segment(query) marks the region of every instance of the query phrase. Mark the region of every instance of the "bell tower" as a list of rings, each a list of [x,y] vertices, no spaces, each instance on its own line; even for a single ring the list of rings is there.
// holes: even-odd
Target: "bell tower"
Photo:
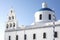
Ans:
[[[16,19],[15,10],[14,12],[13,8],[11,8],[7,17],[8,21],[7,19],[6,28],[7,29],[11,29],[15,28],[15,30],[18,26],[18,24]]]

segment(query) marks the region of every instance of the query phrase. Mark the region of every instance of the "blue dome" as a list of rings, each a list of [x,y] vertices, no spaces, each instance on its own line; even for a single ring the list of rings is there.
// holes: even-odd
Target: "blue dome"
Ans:
[[[55,12],[49,8],[42,8],[38,11],[46,11],[44,10]]]

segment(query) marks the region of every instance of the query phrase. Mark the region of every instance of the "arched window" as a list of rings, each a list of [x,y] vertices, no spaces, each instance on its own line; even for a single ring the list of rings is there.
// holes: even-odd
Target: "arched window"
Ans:
[[[9,20],[11,20],[11,17],[9,17]]]
[[[13,23],[13,27],[15,27],[15,23]]]
[[[24,40],[28,39],[27,38],[26,33],[24,36]]]
[[[43,38],[46,38],[46,33],[43,33]]]
[[[18,40],[18,35],[16,35],[16,40]]]
[[[9,40],[11,40],[11,36],[9,36]]]
[[[11,14],[13,12],[11,9]]]
[[[36,34],[33,34],[33,39],[36,39]]]
[[[10,27],[12,27],[12,24],[10,22]]]
[[[9,25],[7,23],[6,27],[7,29]]]
[[[51,14],[49,14],[49,20],[51,20]]]
[[[12,16],[12,19],[14,19],[14,16]]]
[[[39,19],[42,20],[42,15],[41,13]]]

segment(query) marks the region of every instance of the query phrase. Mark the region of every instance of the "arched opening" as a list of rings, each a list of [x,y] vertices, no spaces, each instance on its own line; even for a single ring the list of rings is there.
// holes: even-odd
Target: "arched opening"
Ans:
[[[16,40],[18,40],[18,35],[16,35]]]
[[[7,23],[6,27],[7,29],[9,25]]]
[[[43,38],[46,38],[46,33],[43,33]]]
[[[14,16],[12,16],[12,19],[14,19]]]
[[[36,34],[33,34],[33,39],[36,39]]]
[[[15,27],[15,23],[13,23],[13,27]]]
[[[49,14],[49,20],[51,20],[51,14]]]
[[[12,27],[12,23],[10,23],[10,27]]]
[[[42,20],[42,14],[40,14],[39,19]]]
[[[28,39],[27,38],[26,33],[24,36],[24,40]]]
[[[9,17],[9,20],[11,20],[11,17]]]
[[[58,37],[58,33],[56,32],[54,32],[54,37],[57,38]]]
[[[11,36],[9,36],[9,40],[11,40]]]
[[[11,9],[11,14],[13,12]]]

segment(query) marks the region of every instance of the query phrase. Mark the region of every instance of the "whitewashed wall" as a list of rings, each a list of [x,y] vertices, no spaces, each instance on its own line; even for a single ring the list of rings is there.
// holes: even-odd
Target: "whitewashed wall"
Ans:
[[[11,40],[16,40],[16,35],[20,36],[19,37],[19,40],[24,40],[24,34],[28,35],[27,36],[27,40],[33,40],[33,34],[36,34],[36,39],[35,40],[53,40],[53,27],[48,27],[46,28],[42,28],[32,29],[28,29],[24,31],[24,30],[17,31],[9,32],[5,32],[5,40],[8,40],[8,36],[11,36]],[[46,38],[45,39],[43,38],[43,34],[45,31],[46,35]]]

